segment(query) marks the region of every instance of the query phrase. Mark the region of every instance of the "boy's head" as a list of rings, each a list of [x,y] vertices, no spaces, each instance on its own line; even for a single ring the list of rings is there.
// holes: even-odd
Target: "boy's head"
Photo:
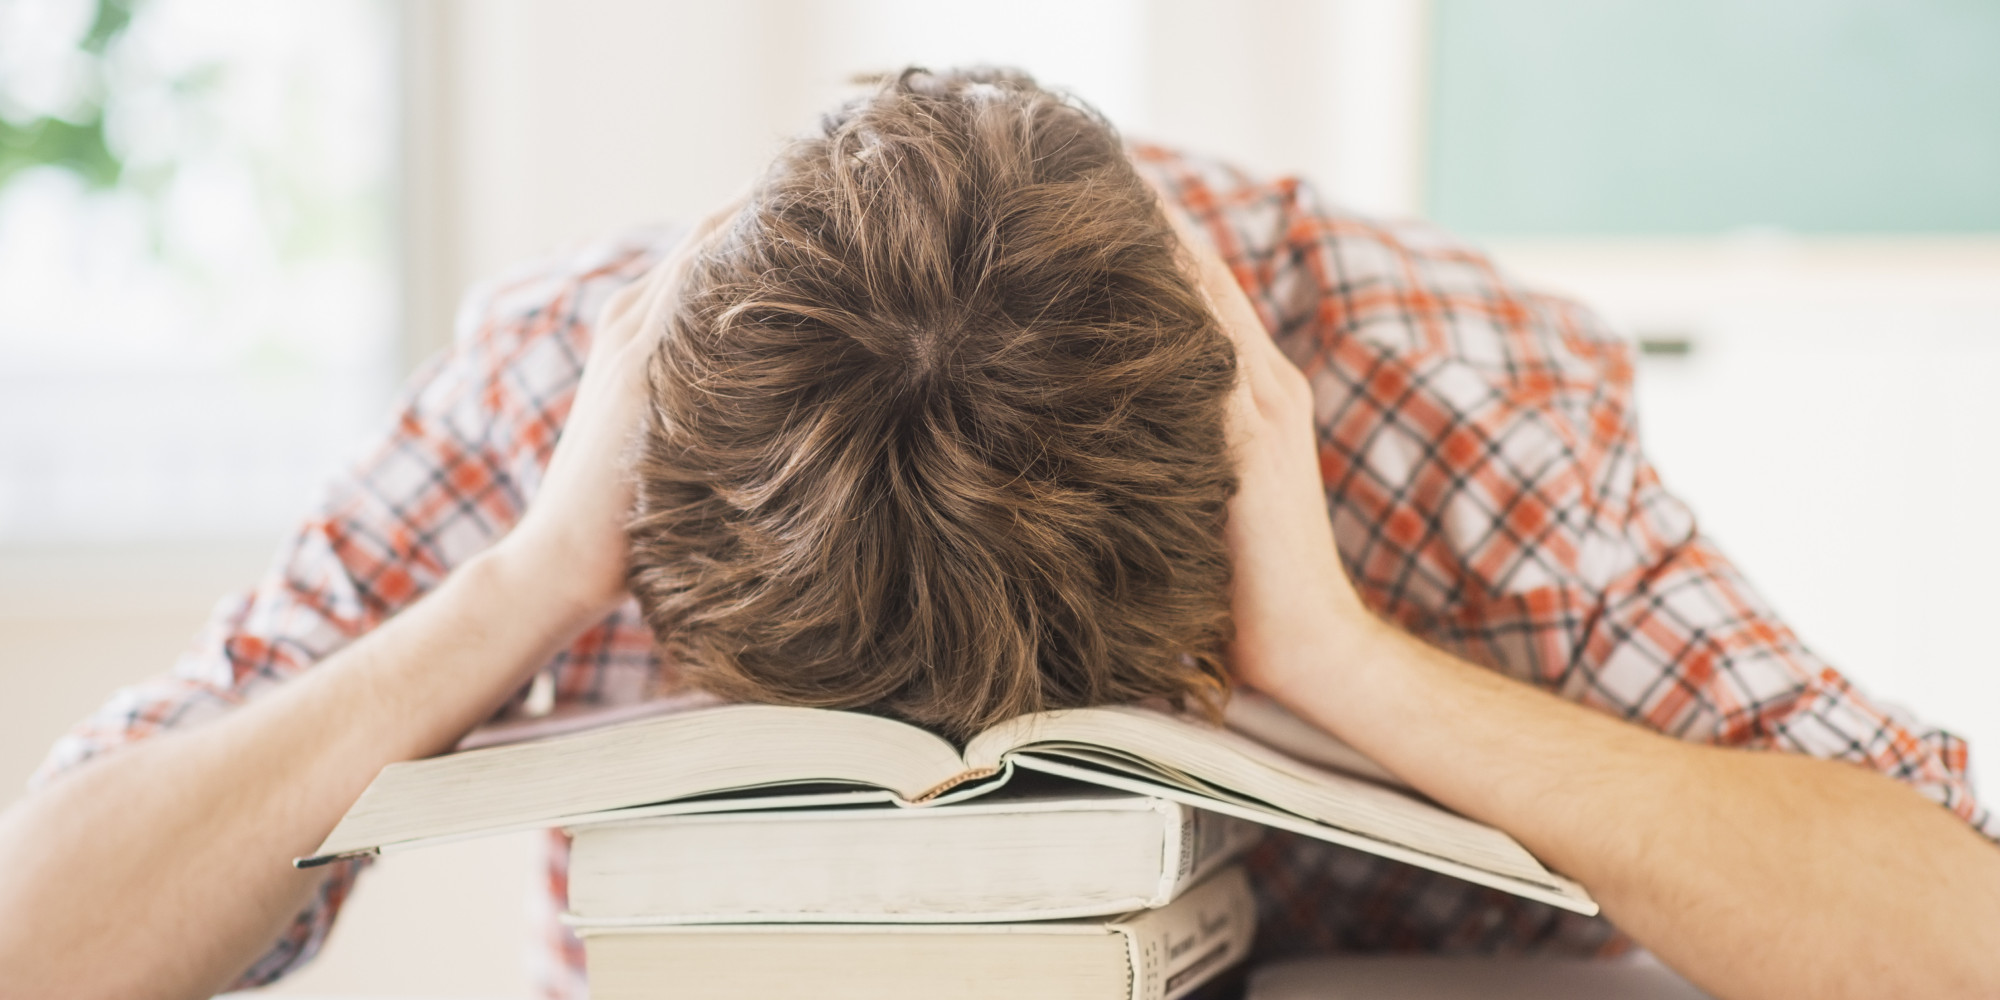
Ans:
[[[1223,689],[1229,566],[1220,530],[1233,483],[1222,419],[1235,371],[1231,344],[1176,263],[1176,239],[1110,126],[1094,112],[1015,73],[985,70],[939,74],[912,70],[834,113],[779,155],[736,222],[694,263],[650,372],[652,394],[632,538],[632,587],[664,649],[692,683],[741,700],[876,709],[958,736],[1026,711],[1157,698],[1213,705]]]

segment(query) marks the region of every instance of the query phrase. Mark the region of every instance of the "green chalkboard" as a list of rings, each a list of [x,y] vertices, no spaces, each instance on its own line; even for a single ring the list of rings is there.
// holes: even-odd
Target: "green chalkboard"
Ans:
[[[1710,234],[1748,226],[1774,226],[1802,233],[1959,233],[2000,231],[2000,0],[1433,0],[1425,190],[1428,214],[1452,229],[1490,235]]]

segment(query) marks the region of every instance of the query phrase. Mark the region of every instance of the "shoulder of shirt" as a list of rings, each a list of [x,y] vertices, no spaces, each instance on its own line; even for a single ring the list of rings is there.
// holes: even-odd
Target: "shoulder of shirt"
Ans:
[[[1436,259],[1487,262],[1487,255],[1468,241],[1422,219],[1378,216],[1353,211],[1325,200],[1311,181],[1291,173],[1262,174],[1225,160],[1149,142],[1132,142],[1127,147],[1140,172],[1161,187],[1178,206],[1198,218],[1212,214],[1226,220],[1237,235],[1255,243],[1286,238],[1303,221],[1316,235],[1346,244],[1372,244],[1419,261]]]
[[[1431,303],[1452,300],[1480,308],[1430,309],[1426,330],[1419,330],[1404,307],[1349,312],[1347,318],[1372,340],[1396,350],[1450,350],[1479,356],[1474,347],[1501,347],[1495,331],[1504,325],[1542,343],[1551,356],[1567,356],[1584,344],[1610,346],[1618,337],[1586,306],[1517,278],[1476,245],[1423,219],[1370,216],[1326,202],[1308,179],[1286,174],[1264,176],[1229,162],[1155,144],[1134,143],[1127,147],[1138,169],[1214,237],[1232,244],[1218,247],[1235,266],[1275,332],[1318,317],[1322,296],[1338,293],[1349,307],[1380,301]],[[1440,339],[1429,330],[1446,326],[1458,327],[1460,336]]]
[[[469,341],[489,340],[525,326],[538,330],[557,329],[590,319],[604,298],[643,275],[685,236],[686,226],[657,224],[631,228],[522,262],[472,285],[460,302],[455,324],[455,339],[463,346]]]
[[[1376,216],[1328,202],[1310,181],[1297,174],[1261,174],[1228,161],[1150,142],[1130,142],[1127,149],[1141,174],[1166,190],[1169,199],[1198,218],[1218,215],[1255,251],[1259,244],[1301,236],[1297,226],[1305,226],[1312,236],[1335,242],[1344,248],[1373,248],[1420,268],[1440,264],[1489,268],[1491,279],[1517,293],[1563,308],[1577,308],[1574,302],[1533,290],[1503,271],[1481,247],[1425,219],[1412,216]]]

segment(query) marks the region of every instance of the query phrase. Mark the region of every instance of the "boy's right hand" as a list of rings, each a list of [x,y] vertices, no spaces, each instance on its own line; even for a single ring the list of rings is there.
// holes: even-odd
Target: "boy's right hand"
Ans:
[[[635,501],[632,468],[646,400],[648,362],[665,329],[690,265],[745,204],[741,197],[697,225],[680,245],[642,278],[613,295],[589,330],[590,345],[580,382],[543,481],[519,524],[500,542],[500,551],[527,578],[535,581],[582,626],[603,617],[624,600],[627,559],[626,524]]]

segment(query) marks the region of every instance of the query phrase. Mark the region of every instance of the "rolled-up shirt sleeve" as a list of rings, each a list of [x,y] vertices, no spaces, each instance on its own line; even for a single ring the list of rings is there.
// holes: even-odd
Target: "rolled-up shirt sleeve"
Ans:
[[[1974,798],[1965,741],[1863,692],[1806,646],[1699,527],[1690,509],[1667,490],[1640,446],[1630,346],[1586,308],[1524,287],[1467,244],[1422,223],[1375,220],[1327,209],[1303,181],[1259,181],[1221,165],[1140,148],[1137,160],[1205,227],[1256,304],[1270,333],[1313,383],[1327,504],[1343,560],[1362,597],[1384,616],[1474,662],[1678,738],[1718,745],[1793,752],[1862,764],[1909,784],[1987,835],[2000,840],[2000,821]]]
[[[587,332],[579,318],[649,265],[650,245],[635,242],[556,269],[544,268],[485,286],[466,299],[452,348],[418,375],[376,444],[329,485],[318,508],[293,532],[255,588],[222,601],[193,645],[162,676],[120,690],[55,744],[30,784],[43,785],[86,762],[161,732],[197,726],[268,692],[344,647],[432,589],[448,572],[491,544],[514,523],[553,446],[578,378]],[[364,864],[352,861],[335,864],[313,900],[239,980],[238,987],[267,984],[316,953]]]
[[[1452,592],[1416,615],[1440,641],[1471,657],[1570,698],[1675,737],[1714,745],[1791,752],[1864,765],[1910,785],[1989,837],[2000,841],[2000,821],[1974,796],[1965,741],[1861,690],[1802,641],[1712,540],[1703,535],[1691,510],[1668,490],[1642,450],[1635,413],[1630,349],[1589,311],[1563,300],[1507,289],[1497,274],[1485,301],[1514,296],[1519,308],[1501,310],[1542,355],[1563,357],[1516,367],[1558,373],[1503,386],[1477,414],[1479,448],[1436,449],[1451,483],[1425,495],[1429,514],[1446,527]]]

